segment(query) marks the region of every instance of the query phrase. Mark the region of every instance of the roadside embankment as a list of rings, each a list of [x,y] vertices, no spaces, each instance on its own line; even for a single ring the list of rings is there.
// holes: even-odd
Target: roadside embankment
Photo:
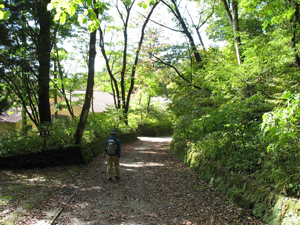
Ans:
[[[197,154],[196,152],[190,151],[181,145],[172,141],[170,147],[171,151],[181,160],[185,163],[198,174],[200,178],[214,186],[217,190],[231,199],[239,206],[247,210],[251,211],[254,216],[271,225],[286,224],[290,225],[295,224],[300,224],[300,200],[283,196],[269,191],[264,187],[238,174],[233,173],[218,165],[205,159]]]

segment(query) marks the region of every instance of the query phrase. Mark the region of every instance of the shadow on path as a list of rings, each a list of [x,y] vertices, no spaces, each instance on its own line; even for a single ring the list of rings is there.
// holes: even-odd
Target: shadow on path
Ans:
[[[248,213],[237,207],[225,197],[200,179],[193,171],[188,168],[173,155],[168,148],[171,138],[142,138],[138,141],[122,145],[121,168],[121,181],[114,180],[111,182],[106,179],[106,162],[104,154],[86,167],[74,181],[69,186],[77,190],[70,202],[64,206],[64,210],[55,223],[57,224],[160,224],[262,224],[259,220],[253,217]]]

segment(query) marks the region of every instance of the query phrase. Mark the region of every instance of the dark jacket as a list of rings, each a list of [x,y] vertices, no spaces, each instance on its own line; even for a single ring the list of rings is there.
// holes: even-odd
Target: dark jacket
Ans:
[[[115,139],[115,140],[117,147],[117,154],[114,155],[118,155],[118,158],[120,158],[121,154],[121,143],[119,139],[114,135],[110,135],[112,136],[110,138],[106,139],[105,146],[105,150],[106,154],[110,156],[115,156],[113,155],[109,155],[106,150],[107,143],[109,139]]]

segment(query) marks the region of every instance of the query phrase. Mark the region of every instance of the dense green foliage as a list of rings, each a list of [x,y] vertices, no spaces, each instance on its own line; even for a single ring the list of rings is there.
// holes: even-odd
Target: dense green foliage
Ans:
[[[8,133],[2,133],[0,137],[0,156],[7,156],[19,154],[24,154],[63,148],[70,146],[75,146],[73,136],[75,132],[78,118],[65,118],[61,120],[57,120],[49,126],[49,130],[50,136],[45,138],[41,138],[38,130],[34,130],[26,135],[23,135],[22,131],[16,130],[12,130]],[[93,157],[98,155],[103,152],[105,140],[109,136],[110,130],[116,125],[115,118],[117,117],[112,117],[108,112],[107,114],[95,115],[91,114],[88,120],[81,145],[82,149],[88,148],[86,153],[88,160],[86,161],[91,161]],[[119,133],[120,135],[131,132],[131,130],[123,126],[119,126]],[[95,148],[92,146],[99,146]]]
[[[139,136],[148,136],[153,137],[166,136],[170,136],[173,134],[174,130],[174,119],[171,113],[167,111],[166,104],[164,101],[166,99],[162,98],[159,98],[161,99],[156,99],[156,103],[154,99],[153,104],[150,104],[148,109],[143,107],[135,109],[135,115],[134,117],[137,122],[137,132]]]
[[[284,194],[298,196],[300,195],[299,177],[300,173],[299,152],[299,85],[298,42],[294,38],[299,31],[299,4],[294,1],[286,2],[278,1],[267,4],[254,2],[242,1],[239,6],[240,14],[240,36],[242,40],[242,62],[239,66],[236,62],[235,51],[230,22],[225,19],[226,13],[222,9],[222,5],[218,3],[216,17],[210,20],[209,31],[214,40],[225,40],[229,43],[221,49],[211,48],[203,53],[206,57],[202,63],[204,68],[196,72],[193,82],[202,88],[196,89],[182,88],[178,92],[178,86],[173,85],[169,96],[173,103],[172,110],[176,115],[178,120],[175,130],[174,142],[180,142],[185,149],[196,152],[207,160],[219,164],[231,171],[248,176],[271,189]],[[281,6],[282,10],[275,10],[274,5]]]

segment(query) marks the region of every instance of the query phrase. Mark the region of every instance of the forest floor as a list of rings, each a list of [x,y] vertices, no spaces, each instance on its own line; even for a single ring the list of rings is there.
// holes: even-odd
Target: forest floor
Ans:
[[[27,170],[7,170],[1,171],[0,180],[1,184],[0,193],[0,224],[48,224],[52,217],[57,217],[53,224],[69,225],[90,224],[177,224],[240,224],[263,224],[260,220],[251,215],[251,213],[236,206],[227,198],[218,192],[211,186],[206,183],[169,151],[170,139],[157,138],[153,139],[141,138],[143,140],[122,144],[121,169],[121,180],[107,181],[105,153],[88,165],[82,166],[63,167]]]

